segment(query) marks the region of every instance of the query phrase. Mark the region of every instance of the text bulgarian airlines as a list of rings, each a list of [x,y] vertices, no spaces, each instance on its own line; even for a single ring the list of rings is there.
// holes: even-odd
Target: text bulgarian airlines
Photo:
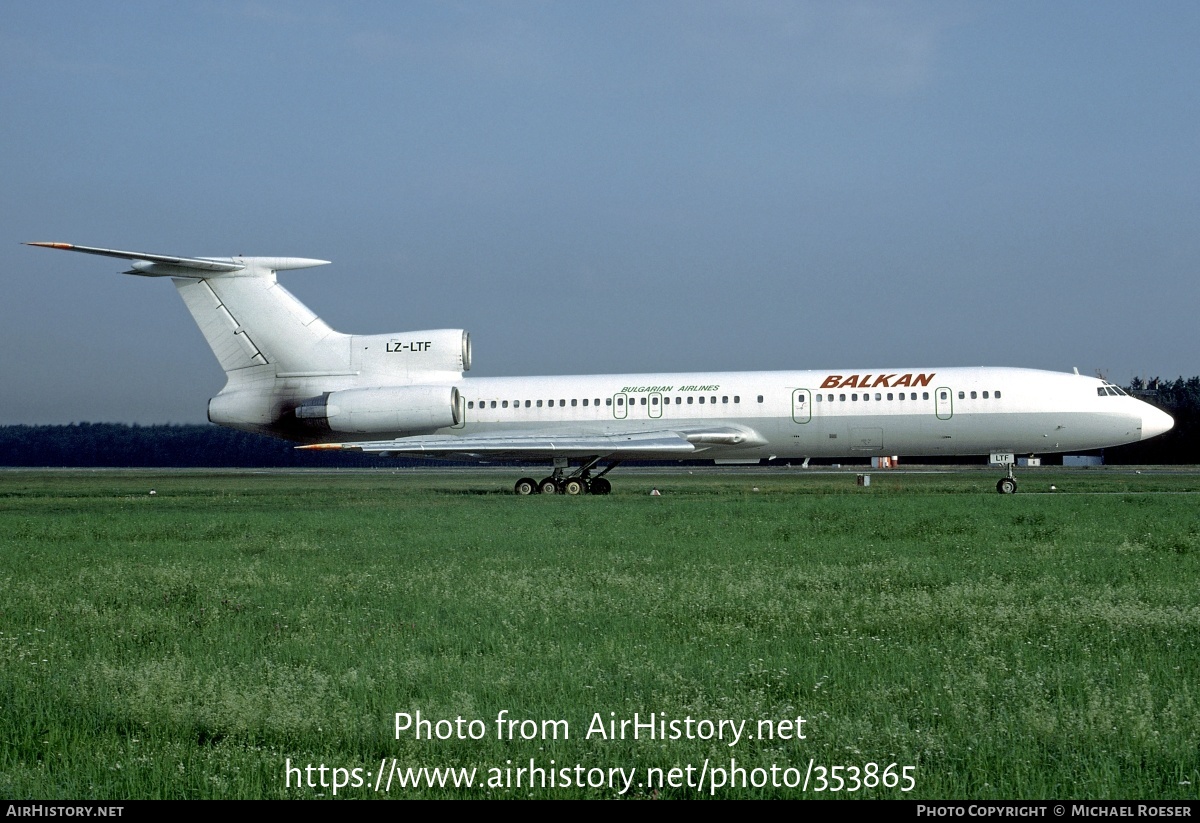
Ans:
[[[622,387],[620,391],[623,393],[643,393],[666,392],[710,392],[717,391],[721,388],[719,384],[711,385],[688,385],[676,387],[670,385],[658,386],[630,386]]]

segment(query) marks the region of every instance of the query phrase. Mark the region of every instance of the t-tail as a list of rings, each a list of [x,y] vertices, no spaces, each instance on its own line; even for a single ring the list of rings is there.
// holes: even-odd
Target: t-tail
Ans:
[[[277,272],[326,265],[328,260],[286,257],[181,257],[48,242],[26,244],[132,260],[128,275],[170,277],[228,378],[224,389],[209,401],[208,416],[213,423],[249,431],[307,441],[345,438],[346,434],[366,435],[384,432],[424,433],[459,423],[463,416],[456,384],[470,367],[470,339],[463,329],[446,329],[377,335],[349,335],[335,331],[277,281]]]

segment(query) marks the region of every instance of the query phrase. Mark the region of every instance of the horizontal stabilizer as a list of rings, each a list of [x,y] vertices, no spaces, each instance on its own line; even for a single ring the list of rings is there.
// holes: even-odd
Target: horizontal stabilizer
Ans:
[[[249,273],[266,272],[306,268],[328,264],[330,261],[316,259],[283,257],[230,257],[192,258],[141,252],[90,247],[58,242],[29,242],[24,245],[72,251],[134,261],[128,273],[149,276],[196,277],[214,276],[223,273],[245,271]]]

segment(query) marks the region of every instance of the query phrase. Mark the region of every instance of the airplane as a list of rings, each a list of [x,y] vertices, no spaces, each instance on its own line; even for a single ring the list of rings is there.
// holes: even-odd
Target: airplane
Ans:
[[[988,455],[992,463],[1009,467],[996,486],[1001,494],[1015,493],[1014,455],[1098,449],[1151,438],[1172,429],[1172,417],[1104,380],[1080,375],[1019,368],[844,368],[821,370],[466,378],[472,360],[470,334],[458,328],[369,335],[344,334],[335,331],[277,282],[277,273],[329,264],[324,260],[284,257],[183,257],[46,242],[25,244],[131,260],[129,275],[170,277],[227,376],[226,386],[208,403],[208,419],[215,424],[296,441],[311,449],[350,449],[382,456],[418,456],[477,461],[506,460],[552,464],[551,473],[540,480],[523,476],[513,485],[516,494],[609,494],[612,485],[605,475],[626,460],[713,460],[717,463],[757,463],[763,459],[922,457]]]

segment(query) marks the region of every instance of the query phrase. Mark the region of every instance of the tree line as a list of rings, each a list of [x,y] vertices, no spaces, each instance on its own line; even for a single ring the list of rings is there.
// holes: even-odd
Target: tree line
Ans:
[[[1116,464],[1200,464],[1200,375],[1185,379],[1180,377],[1171,382],[1157,377],[1147,380],[1135,377],[1125,389],[1132,395],[1164,410],[1175,419],[1175,427],[1165,434],[1149,440],[1104,450],[1106,462]]]
[[[345,468],[395,466],[395,461],[384,462],[359,452],[317,451],[296,450],[294,443],[206,424],[192,425],[134,425],[114,423],[79,423],[68,425],[14,425],[0,427],[0,465],[30,467],[87,467],[270,468]]]
[[[80,423],[68,425],[40,426],[22,425],[0,426],[0,466],[45,467],[308,468],[363,468],[397,466],[457,465],[451,462],[411,458],[383,459],[355,452],[297,450],[294,443],[211,425],[135,425],[112,423]],[[1175,427],[1164,435],[1150,440],[1103,450],[1106,464],[1200,464],[1200,376],[1173,380],[1133,378],[1127,392],[1168,412],[1175,420]]]

